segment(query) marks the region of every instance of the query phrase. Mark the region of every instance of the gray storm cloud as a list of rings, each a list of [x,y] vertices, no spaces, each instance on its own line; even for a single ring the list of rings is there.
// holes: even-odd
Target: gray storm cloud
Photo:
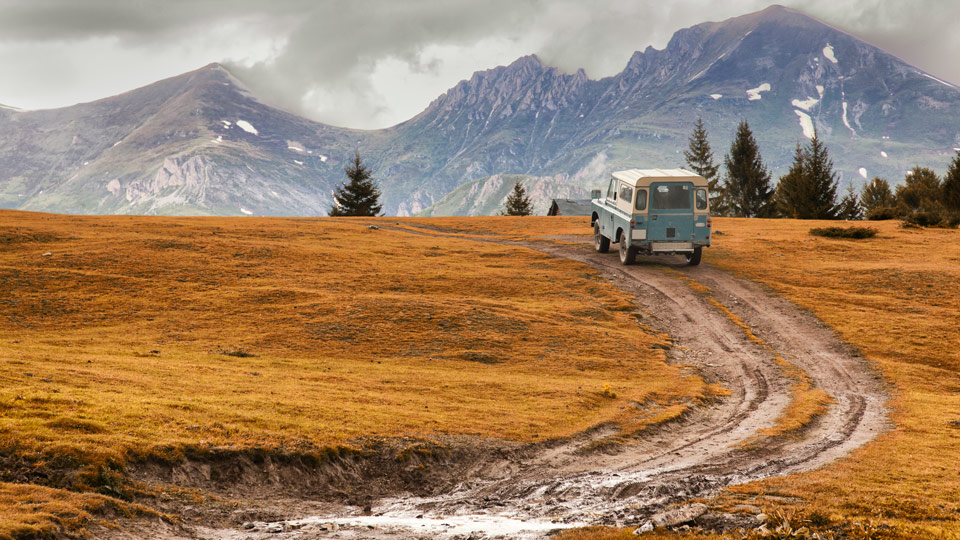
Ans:
[[[530,53],[569,73],[582,67],[592,79],[620,72],[633,52],[651,45],[661,49],[675,30],[710,20],[719,20],[762,9],[770,3],[760,0],[676,0],[671,2],[627,0],[584,2],[577,0],[353,0],[166,0],[123,1],[119,0],[0,0],[0,79],[24,51],[59,45],[70,47],[87,40],[104,39],[157,58],[187,49],[197,66],[220,60],[267,102],[323,122],[359,128],[383,127],[406,119],[423,109],[436,94],[477,70],[488,69]],[[960,81],[960,65],[953,59],[960,50],[960,35],[950,28],[960,17],[960,2],[949,0],[846,0],[787,0],[781,3],[859,36],[948,81]],[[443,78],[432,95],[414,95],[422,87],[383,80],[384,64],[401,65],[412,77]],[[499,43],[498,56],[485,56],[483,66],[463,52],[483,49],[485,43]],[[21,58],[24,64],[42,62],[39,52],[36,58]],[[78,68],[63,76],[82,77],[85,70]],[[117,66],[110,69],[150,69],[146,66]],[[176,74],[156,73],[153,80]],[[4,47],[17,51],[4,56]]]

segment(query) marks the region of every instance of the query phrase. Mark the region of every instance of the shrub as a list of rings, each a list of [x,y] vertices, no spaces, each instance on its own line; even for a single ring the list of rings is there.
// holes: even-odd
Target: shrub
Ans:
[[[885,220],[896,219],[898,216],[898,212],[896,208],[889,206],[881,206],[868,211],[866,215],[866,220]]]
[[[919,211],[908,213],[904,218],[904,222],[920,227],[934,227],[947,224],[940,212],[935,210],[930,211]]]
[[[218,354],[235,357],[244,358],[256,357],[259,356],[246,350],[238,347],[230,348],[225,349],[218,347],[217,352]]]
[[[811,235],[835,238],[861,239],[874,237],[877,233],[877,229],[870,227],[826,227],[824,228],[814,228],[809,231]]]
[[[956,228],[960,227],[960,212],[954,212],[950,214],[946,219],[946,223],[948,227],[952,228]]]

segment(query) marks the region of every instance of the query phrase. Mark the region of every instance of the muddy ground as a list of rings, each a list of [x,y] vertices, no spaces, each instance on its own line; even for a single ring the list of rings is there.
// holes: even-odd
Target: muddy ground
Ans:
[[[597,254],[589,244],[567,245],[536,243],[526,247],[587,264],[636,299],[641,322],[673,337],[669,361],[692,365],[706,380],[722,382],[732,395],[695,409],[680,420],[644,433],[637,441],[596,449],[598,442],[613,434],[613,427],[601,425],[565,440],[529,445],[462,439],[445,439],[400,465],[394,458],[397,449],[410,441],[375,446],[368,456],[344,456],[316,468],[293,460],[228,456],[205,461],[188,461],[176,467],[142,464],[133,474],[145,482],[195,488],[219,499],[191,505],[174,496],[164,507],[182,517],[182,521],[139,520],[126,532],[111,531],[108,536],[205,539],[422,538],[543,538],[555,531],[572,526],[661,524],[698,515],[697,523],[717,529],[760,524],[750,509],[739,517],[706,513],[706,507],[686,502],[709,496],[726,486],[823,467],[890,428],[884,403],[887,397],[879,377],[866,361],[814,316],[757,285],[710,266],[687,267],[680,256],[640,257],[634,266],[621,266],[615,253]],[[776,353],[803,370],[834,399],[827,412],[793,437],[756,440],[757,431],[772,426],[790,400],[791,380],[774,361]],[[745,332],[681,278],[689,277],[710,288],[712,297],[738,316],[772,351],[749,339]],[[687,514],[671,518],[670,509]]]

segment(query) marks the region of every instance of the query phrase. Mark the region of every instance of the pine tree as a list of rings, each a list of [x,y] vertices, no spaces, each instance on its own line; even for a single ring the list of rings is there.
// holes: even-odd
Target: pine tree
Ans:
[[[505,210],[501,215],[516,216],[529,216],[532,212],[532,203],[530,199],[527,195],[526,190],[518,180],[515,184],[511,193],[507,198]]]
[[[905,215],[914,212],[937,212],[942,209],[942,189],[940,180],[934,171],[928,168],[917,166],[906,176],[905,184],[897,187],[896,194],[897,204]]]
[[[959,150],[948,168],[942,184],[944,206],[951,212],[960,212],[960,152]]]
[[[809,215],[799,216],[804,218],[819,219],[836,219],[839,209],[837,202],[837,189],[838,185],[837,174],[833,169],[833,162],[829,157],[827,149],[815,132],[805,153],[806,163],[806,181],[809,186],[811,201],[811,211]]]
[[[802,148],[798,142],[795,152],[794,160],[789,171],[781,178],[777,188],[776,200],[779,213],[785,217],[804,219],[836,219],[840,208],[837,202],[837,174],[834,170],[826,148],[815,132],[806,148]]]
[[[779,179],[775,197],[778,211],[782,217],[791,218],[799,218],[803,211],[801,205],[810,198],[803,190],[806,171],[806,159],[805,154],[799,142],[798,142],[795,149],[794,159],[788,172]]]
[[[348,184],[336,186],[334,196],[334,205],[329,212],[329,216],[376,216],[381,213],[382,207],[379,203],[380,191],[376,183],[372,178],[372,173],[370,169],[363,165],[358,149],[354,158],[344,170],[349,180]]]
[[[942,200],[943,192],[941,181],[934,171],[928,168],[917,166],[906,177],[905,184],[897,187],[896,191],[897,209],[900,216],[908,223],[921,226],[935,226],[949,221],[948,213]]]
[[[762,161],[757,144],[748,125],[745,120],[740,122],[729,154],[725,156],[726,175],[724,187],[732,215],[743,217],[772,217],[775,210],[773,199],[774,192],[770,182],[770,175]]]
[[[861,207],[858,196],[854,187],[851,183],[848,187],[846,194],[838,205],[837,218],[849,221],[855,221],[862,220],[864,216],[863,208]]]
[[[862,206],[864,210],[868,215],[876,210],[883,208],[892,208],[895,204],[894,196],[887,181],[876,176],[872,181],[864,186],[861,193],[860,200]]]
[[[710,194],[710,211],[715,215],[724,215],[726,211],[724,200],[723,191],[719,183],[719,166],[714,164],[712,151],[707,138],[707,133],[703,125],[702,118],[698,118],[693,133],[689,139],[689,149],[683,152],[687,166],[694,172],[708,181],[708,190]]]

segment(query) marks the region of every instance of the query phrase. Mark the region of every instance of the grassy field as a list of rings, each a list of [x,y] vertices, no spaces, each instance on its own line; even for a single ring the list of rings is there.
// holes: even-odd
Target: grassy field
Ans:
[[[818,471],[750,484],[731,490],[730,499],[763,499],[785,511],[836,522],[850,519],[877,527],[894,526],[901,537],[960,538],[960,313],[960,230],[904,229],[895,221],[870,223],[880,231],[875,238],[860,240],[827,239],[808,235],[809,228],[828,226],[832,223],[771,220],[720,219],[715,228],[723,232],[704,260],[763,283],[814,313],[874,363],[892,387],[895,429],[852,455]]]
[[[326,449],[357,445],[360,438],[457,434],[525,441],[562,437],[607,420],[629,426],[722,391],[707,385],[682,366],[665,365],[661,337],[638,325],[629,299],[587,267],[518,248],[468,240],[485,236],[560,242],[589,233],[585,218],[463,218],[362,220],[76,217],[0,211],[0,489],[0,537],[81,529],[92,519],[152,511],[121,501],[126,486],[121,465],[148,456],[176,457],[205,449],[252,449],[322,455]],[[808,229],[833,223],[786,220],[744,220],[715,218],[716,235],[703,260],[760,282],[816,314],[876,365],[892,389],[895,429],[843,460],[817,471],[745,485],[729,490],[716,504],[750,503],[823,526],[898,537],[960,538],[960,231],[903,229],[895,222],[870,223],[881,231],[872,239],[846,240],[811,236]],[[602,530],[566,532],[569,539],[627,538],[626,531]],[[458,230],[445,238],[408,234],[424,226]],[[626,405],[630,400],[660,405],[642,413]]]
[[[330,449],[358,446],[362,438],[453,434],[526,442],[566,436],[606,421],[634,426],[720,392],[683,367],[665,364],[664,338],[639,325],[631,299],[584,266],[524,249],[455,238],[438,238],[391,230],[394,222],[383,218],[375,230],[364,220],[78,217],[0,211],[0,471],[0,538],[77,529],[97,515],[149,513],[151,509],[123,503],[133,490],[122,473],[125,463],[151,457],[173,460],[196,451],[257,449],[322,457]],[[648,404],[641,411],[628,402]]]

